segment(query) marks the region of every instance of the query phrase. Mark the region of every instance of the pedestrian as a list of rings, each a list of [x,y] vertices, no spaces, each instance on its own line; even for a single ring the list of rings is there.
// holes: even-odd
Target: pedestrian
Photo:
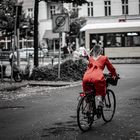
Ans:
[[[10,64],[11,66],[13,65],[11,64],[16,62],[17,58],[16,52],[12,52],[11,54],[10,52],[9,59]]]
[[[72,54],[73,60],[78,60],[79,58],[79,51],[78,50],[74,50]]]
[[[114,67],[109,60],[107,56],[102,55],[102,50],[100,46],[98,45],[94,45],[90,54],[90,56],[88,60],[89,60],[87,69],[83,77],[83,84],[82,82],[83,90],[84,92],[92,90],[91,87],[87,86],[86,84],[90,82],[91,83],[93,83],[96,91],[96,95],[98,100],[98,105],[103,105],[103,102],[102,102],[106,94],[106,83],[105,78],[103,72],[103,71],[106,65],[107,69],[111,72],[113,78],[115,78],[117,75],[116,71]]]
[[[96,39],[93,39],[92,42],[92,47],[96,45],[97,45],[97,43]]]
[[[68,43],[69,53],[72,54],[74,50],[72,48],[72,44],[70,43]]]
[[[17,59],[17,57],[16,52],[12,52],[9,56],[9,60],[11,68],[12,70],[13,68],[13,72],[19,72],[19,69],[16,63]]]
[[[69,53],[68,46],[65,44],[63,48],[63,53],[65,59],[67,57]]]
[[[73,41],[71,45],[72,50],[75,51],[76,49],[76,43]]]
[[[86,58],[88,55],[87,51],[84,44],[82,44],[79,49],[79,57],[81,57]]]

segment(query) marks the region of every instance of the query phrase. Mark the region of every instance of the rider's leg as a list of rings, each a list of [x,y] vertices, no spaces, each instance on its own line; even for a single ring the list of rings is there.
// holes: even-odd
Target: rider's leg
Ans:
[[[102,106],[103,108],[103,102],[102,97],[103,96],[99,95],[97,97],[97,106]]]

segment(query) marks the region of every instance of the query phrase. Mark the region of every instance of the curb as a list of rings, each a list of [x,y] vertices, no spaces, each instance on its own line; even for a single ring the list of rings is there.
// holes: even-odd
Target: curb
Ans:
[[[29,83],[30,86],[45,86],[56,87],[67,86],[71,84],[69,83],[54,83],[56,84],[52,83]]]
[[[0,89],[0,91],[11,91],[16,90],[22,87],[24,87],[28,85],[28,83],[20,85],[13,85],[6,87]]]
[[[59,83],[55,82],[49,82],[47,81],[43,83],[44,82],[33,82],[35,81],[26,83],[21,84],[17,84],[19,83],[12,85],[13,84],[6,86],[8,87],[2,87],[1,86],[0,91],[11,91],[19,89],[19,88],[27,86],[27,85],[32,86],[39,86],[54,87],[58,88],[61,87],[69,87],[76,86],[81,84],[81,81],[75,82],[57,82]]]
[[[59,81],[61,82],[56,83],[58,82],[48,82],[44,83],[36,82],[29,83],[28,85],[33,86],[43,86],[56,87],[69,87],[67,86],[71,87],[70,86],[80,85],[81,83],[81,81],[75,82],[65,82]]]

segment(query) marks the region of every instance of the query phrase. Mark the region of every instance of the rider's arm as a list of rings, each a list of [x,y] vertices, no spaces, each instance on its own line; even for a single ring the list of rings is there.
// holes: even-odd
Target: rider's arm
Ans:
[[[88,60],[88,64],[87,69],[89,69],[94,66],[93,65],[91,62],[91,57],[89,57]]]
[[[112,64],[106,56],[106,63],[105,63],[107,67],[107,68],[111,73],[112,76],[115,77],[117,76],[116,70]]]

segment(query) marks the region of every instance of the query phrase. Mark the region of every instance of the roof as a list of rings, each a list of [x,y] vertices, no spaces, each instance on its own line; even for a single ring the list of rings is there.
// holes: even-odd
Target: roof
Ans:
[[[139,32],[140,30],[140,22],[136,21],[138,22],[125,22],[109,23],[104,23],[88,24],[81,28],[80,31],[86,31],[90,33],[103,33],[118,32]]]
[[[45,30],[45,32],[43,36],[43,38],[50,39],[59,38],[59,33],[53,33],[52,30]]]

